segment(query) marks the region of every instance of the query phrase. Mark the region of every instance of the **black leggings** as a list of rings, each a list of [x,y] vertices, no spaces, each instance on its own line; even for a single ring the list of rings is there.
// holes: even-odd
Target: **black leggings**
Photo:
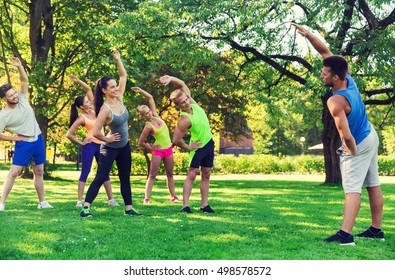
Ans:
[[[113,148],[102,145],[100,149],[100,153],[97,171],[96,175],[89,188],[86,195],[85,201],[91,204],[98,194],[100,188],[105,181],[107,179],[114,161],[116,162],[118,170],[118,174],[120,181],[120,186],[121,192],[125,205],[132,205],[132,196],[130,180],[131,168],[132,160],[131,155],[131,151],[129,141],[124,147],[120,148]]]

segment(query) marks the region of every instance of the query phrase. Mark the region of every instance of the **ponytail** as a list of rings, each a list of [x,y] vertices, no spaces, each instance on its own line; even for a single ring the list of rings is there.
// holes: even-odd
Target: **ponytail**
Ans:
[[[86,96],[79,96],[75,99],[74,104],[71,105],[70,120],[69,124],[69,128],[71,127],[78,117],[78,112],[77,108],[80,108],[83,104],[85,97]]]
[[[101,106],[103,105],[104,101],[104,97],[103,89],[106,89],[108,81],[114,79],[114,78],[107,76],[106,76],[96,81],[95,92],[95,99],[94,97],[95,105],[95,110],[96,116],[99,114]]]

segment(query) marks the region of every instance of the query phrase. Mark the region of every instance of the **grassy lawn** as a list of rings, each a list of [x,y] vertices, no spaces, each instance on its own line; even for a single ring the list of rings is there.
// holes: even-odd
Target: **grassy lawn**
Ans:
[[[31,180],[18,179],[8,199],[5,212],[0,212],[0,259],[5,260],[367,260],[395,260],[395,178],[384,178],[382,187],[385,198],[385,206],[383,228],[387,241],[356,239],[357,246],[340,246],[336,244],[325,244],[322,240],[337,231],[341,223],[343,207],[343,192],[339,186],[321,186],[323,176],[278,175],[224,176],[213,176],[211,184],[211,196],[210,203],[216,214],[199,213],[200,199],[199,189],[196,182],[191,198],[191,206],[194,213],[189,215],[179,212],[182,204],[170,204],[164,177],[159,177],[153,191],[150,205],[143,205],[145,177],[132,177],[132,188],[134,205],[145,216],[141,217],[131,217],[123,215],[124,207],[108,207],[103,187],[92,206],[94,218],[82,219],[75,205],[79,172],[75,171],[75,165],[63,166],[53,173],[54,179],[46,181],[46,199],[56,208],[44,210],[37,210],[37,197]],[[370,225],[370,213],[366,190],[364,190],[361,209],[354,228],[354,234],[364,230]],[[119,190],[119,181],[113,176],[114,195],[118,202],[123,202]],[[176,187],[180,197],[184,176],[176,176]],[[1,186],[9,168],[0,168]]]

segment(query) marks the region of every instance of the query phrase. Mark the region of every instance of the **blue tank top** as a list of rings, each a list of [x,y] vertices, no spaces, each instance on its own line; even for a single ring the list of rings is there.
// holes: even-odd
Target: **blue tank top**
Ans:
[[[112,148],[119,148],[123,147],[128,143],[129,139],[128,140],[129,135],[128,130],[128,120],[129,114],[125,106],[120,102],[124,109],[122,113],[120,114],[116,114],[112,111],[110,106],[108,104],[104,103],[109,109],[111,113],[111,120],[108,124],[112,134],[119,133],[121,137],[119,141],[115,141],[111,143],[104,143],[104,146],[105,145]]]
[[[334,95],[340,95],[345,97],[349,103],[351,108],[351,112],[347,116],[347,118],[350,130],[355,140],[357,145],[363,141],[371,132],[371,128],[366,111],[365,105],[362,100],[361,95],[353,79],[350,75],[347,75],[348,84],[347,89],[337,91],[332,94]]]

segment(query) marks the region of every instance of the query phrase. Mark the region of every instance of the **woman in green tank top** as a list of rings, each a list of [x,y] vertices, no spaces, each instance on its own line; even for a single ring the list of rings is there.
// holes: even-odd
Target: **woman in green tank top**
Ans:
[[[137,109],[141,116],[146,120],[146,124],[139,138],[139,145],[152,152],[152,157],[150,165],[149,176],[146,183],[145,196],[143,203],[145,204],[149,204],[149,199],[161,161],[163,161],[165,169],[168,189],[171,197],[169,202],[180,202],[176,195],[175,190],[173,175],[174,161],[171,138],[170,137],[169,130],[166,124],[159,116],[156,111],[156,107],[155,102],[151,94],[138,87],[131,87],[132,90],[143,95],[149,103],[149,107],[145,105],[141,105]],[[150,134],[155,138],[155,144],[146,143],[147,138]]]

